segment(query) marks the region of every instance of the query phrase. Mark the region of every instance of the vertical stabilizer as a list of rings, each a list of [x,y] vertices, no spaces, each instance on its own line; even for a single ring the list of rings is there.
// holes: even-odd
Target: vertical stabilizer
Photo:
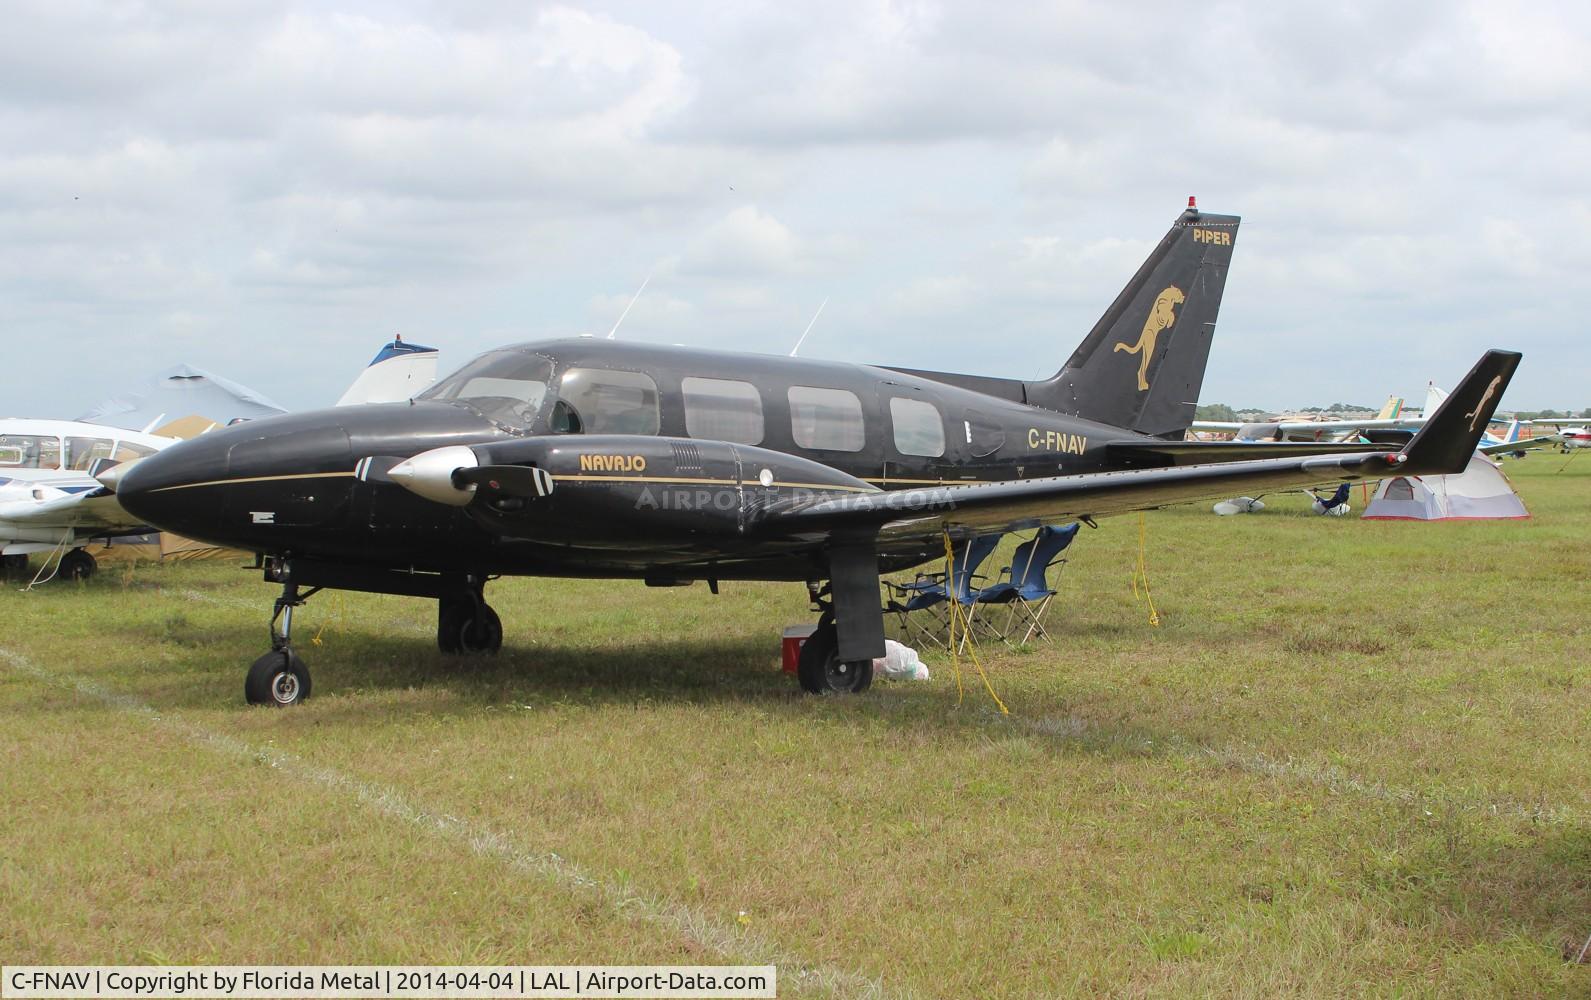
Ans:
[[[439,352],[434,348],[403,342],[399,336],[384,346],[334,405],[340,406],[373,403],[400,402],[411,398],[435,381]]]
[[[1200,213],[1191,203],[1182,214],[1075,351],[1063,369],[1047,381],[1026,383],[1028,403],[1150,435],[1179,439],[1192,422],[1202,384],[1227,271],[1236,240],[1240,217]]]

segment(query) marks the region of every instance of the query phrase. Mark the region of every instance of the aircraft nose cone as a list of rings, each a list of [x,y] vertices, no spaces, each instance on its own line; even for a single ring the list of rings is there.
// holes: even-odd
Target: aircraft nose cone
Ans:
[[[226,449],[215,445],[222,443],[201,438],[171,446],[126,468],[114,482],[114,491],[119,504],[134,517],[157,528],[195,534],[194,521],[209,521],[204,505],[195,503],[193,485],[225,477]]]

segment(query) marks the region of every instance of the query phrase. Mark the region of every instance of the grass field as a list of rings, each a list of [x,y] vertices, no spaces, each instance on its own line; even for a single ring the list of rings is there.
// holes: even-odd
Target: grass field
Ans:
[[[1530,522],[1419,524],[1316,518],[1287,498],[1260,515],[1217,519],[1203,506],[1148,515],[1145,551],[1159,627],[1129,586],[1140,545],[1137,517],[1105,522],[1074,545],[1051,618],[1055,644],[983,654],[1009,719],[975,686],[959,706],[950,663],[930,654],[931,682],[884,684],[851,700],[803,698],[776,668],[778,629],[811,620],[799,585],[725,584],[723,595],[586,581],[501,580],[488,592],[508,631],[503,655],[487,662],[451,662],[435,652],[432,603],[346,593],[315,598],[295,626],[316,695],[298,710],[246,709],[242,673],[264,648],[271,589],[231,563],[106,565],[93,581],[0,596],[0,959],[7,963],[778,963],[783,996],[1591,995],[1591,966],[1572,962],[1591,930],[1591,461],[1543,454],[1506,466],[1535,515]]]

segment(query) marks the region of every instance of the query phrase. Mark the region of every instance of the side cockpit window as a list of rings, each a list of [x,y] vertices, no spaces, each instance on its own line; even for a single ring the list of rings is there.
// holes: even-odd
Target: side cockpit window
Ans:
[[[95,461],[112,458],[115,443],[110,439],[79,437],[68,437],[66,440],[67,468],[76,471],[88,471]]]
[[[489,352],[474,359],[458,371],[420,394],[419,399],[459,403],[473,408],[489,419],[506,427],[518,430],[533,430],[547,397],[553,367],[550,359],[542,355],[511,349]]]
[[[558,411],[567,408],[561,419],[570,426],[570,433],[656,435],[660,426],[658,391],[655,382],[645,373],[591,368],[572,368],[565,373],[560,383]]]
[[[51,436],[33,435],[0,435],[0,468],[59,469],[61,464],[61,439]]]

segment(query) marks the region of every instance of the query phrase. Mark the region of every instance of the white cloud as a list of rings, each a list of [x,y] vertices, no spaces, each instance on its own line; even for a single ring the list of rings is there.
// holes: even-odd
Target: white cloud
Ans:
[[[375,339],[400,331],[459,356],[501,340],[607,330],[642,276],[656,277],[625,323],[626,337],[785,351],[823,299],[831,300],[802,353],[1005,374],[1048,374],[1062,361],[1192,192],[1207,209],[1245,214],[1205,395],[1239,403],[1307,402],[1356,394],[1366,357],[1410,387],[1463,371],[1481,345],[1519,346],[1528,354],[1509,402],[1586,406],[1591,362],[1579,343],[1575,296],[1591,263],[1591,208],[1582,190],[1591,155],[1591,16],[1575,5],[1245,3],[999,5],[865,0],[698,8],[614,0],[588,5],[495,3],[130,5],[83,2],[12,4],[0,48],[0,326],[47,370],[67,370],[86,355],[196,362],[295,403],[333,396],[347,372],[301,370],[306,344],[361,360]],[[45,380],[25,380],[12,405],[42,413],[82,407]],[[1278,378],[1275,357],[1310,359]]]

